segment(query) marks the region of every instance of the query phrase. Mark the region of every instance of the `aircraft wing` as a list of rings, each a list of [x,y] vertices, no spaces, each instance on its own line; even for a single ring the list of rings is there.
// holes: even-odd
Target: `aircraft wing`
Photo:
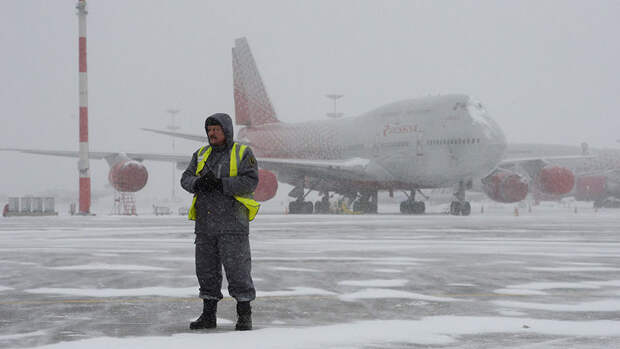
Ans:
[[[206,142],[206,135],[200,135],[192,134],[180,133],[171,131],[159,130],[147,128],[140,128],[143,130],[149,132],[155,133],[162,134],[179,138],[192,140],[195,141],[202,142]]]
[[[386,170],[375,162],[368,159],[358,158],[353,158],[345,160],[313,160],[291,159],[269,158],[257,158],[259,167],[276,172],[291,174],[302,174],[308,176],[325,178],[350,180],[354,178],[361,181],[394,180],[393,176]]]
[[[89,151],[89,159],[110,159],[122,154],[133,160],[141,161],[146,160],[168,162],[187,163],[191,160],[191,156],[186,155],[174,154],[141,153],[123,152],[107,152]],[[25,153],[44,155],[67,157],[72,157],[76,158],[80,156],[78,151],[48,150],[35,149],[13,148],[0,148],[0,151],[15,151]]]
[[[551,163],[559,164],[571,167],[578,164],[578,162],[595,158],[597,157],[593,155],[563,155],[559,156],[546,156],[530,157],[507,159],[502,160],[498,165],[499,168],[510,169],[508,170],[522,169],[526,171],[530,177],[539,172],[543,168]]]
[[[530,162],[542,161],[544,162],[558,160],[580,160],[596,158],[596,156],[592,155],[568,155],[564,156],[548,156],[532,157],[518,158],[508,159],[504,159],[500,161],[499,166],[502,167],[502,165],[510,165],[519,163]]]

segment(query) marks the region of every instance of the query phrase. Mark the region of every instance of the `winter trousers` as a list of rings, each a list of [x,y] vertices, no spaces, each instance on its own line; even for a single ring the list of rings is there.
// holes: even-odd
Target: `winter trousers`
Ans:
[[[249,234],[232,234],[210,235],[197,234],[195,242],[195,253],[196,273],[199,284],[200,298],[218,300],[224,298],[221,292],[222,282],[222,265],[227,278],[229,294],[239,302],[254,301],[256,293],[251,276],[251,256],[249,240]]]

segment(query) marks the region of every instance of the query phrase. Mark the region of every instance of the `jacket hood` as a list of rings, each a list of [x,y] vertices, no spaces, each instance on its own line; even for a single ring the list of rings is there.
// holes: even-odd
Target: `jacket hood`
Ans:
[[[216,113],[209,116],[205,121],[205,133],[207,130],[207,125],[210,119],[216,120],[221,126],[223,130],[224,134],[226,138],[226,147],[229,148],[234,142],[234,132],[233,123],[231,118],[228,114],[222,113]]]

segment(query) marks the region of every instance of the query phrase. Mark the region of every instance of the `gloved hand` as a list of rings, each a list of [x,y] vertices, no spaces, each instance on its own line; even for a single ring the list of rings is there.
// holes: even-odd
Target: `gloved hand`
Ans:
[[[217,178],[213,172],[208,169],[196,182],[196,190],[203,192],[211,192],[215,190],[222,192],[223,188],[221,179]]]
[[[210,189],[210,191],[217,191],[222,192],[223,189],[222,180],[216,177],[216,175],[210,170],[208,170],[204,175],[203,177],[207,178],[206,179],[207,184]]]
[[[194,185],[195,187],[196,192],[206,192],[208,188],[207,179],[206,177],[202,176],[196,180]]]

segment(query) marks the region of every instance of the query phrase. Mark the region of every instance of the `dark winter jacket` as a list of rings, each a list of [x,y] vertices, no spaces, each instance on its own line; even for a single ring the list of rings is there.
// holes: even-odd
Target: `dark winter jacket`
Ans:
[[[214,172],[215,176],[221,179],[223,188],[222,193],[216,190],[206,193],[198,191],[195,185],[198,178],[195,174],[197,166],[198,150],[193,155],[188,167],[184,172],[181,179],[181,186],[187,191],[197,195],[195,233],[212,235],[225,234],[249,234],[249,228],[248,211],[246,207],[235,199],[233,195],[252,193],[258,184],[258,167],[250,147],[246,148],[238,168],[238,174],[234,177],[229,177],[230,165],[230,153],[234,144],[233,137],[233,126],[231,118],[226,114],[214,114],[208,118],[214,118],[221,124],[227,140],[224,145],[214,147],[202,171],[201,176],[209,169]]]

